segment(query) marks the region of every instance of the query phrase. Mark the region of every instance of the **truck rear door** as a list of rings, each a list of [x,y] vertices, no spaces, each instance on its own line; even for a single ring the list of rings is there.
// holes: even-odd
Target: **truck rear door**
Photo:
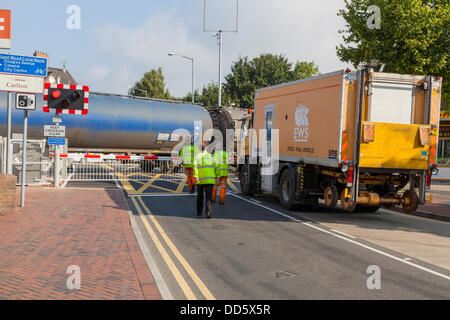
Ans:
[[[430,137],[432,133],[430,124],[414,124],[415,108],[424,108],[424,100],[421,105],[416,102],[415,94],[417,93],[416,88],[415,76],[375,73],[370,75],[367,96],[367,104],[365,120],[362,124],[360,155],[360,167],[373,168],[407,169],[412,170],[427,170],[430,157]]]

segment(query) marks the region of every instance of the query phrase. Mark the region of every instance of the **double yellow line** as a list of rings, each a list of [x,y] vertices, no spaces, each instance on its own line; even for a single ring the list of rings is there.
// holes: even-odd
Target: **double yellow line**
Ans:
[[[197,300],[197,298],[172,259],[167,251],[162,244],[154,230],[146,218],[141,208],[142,207],[159,234],[169,249],[189,275],[204,297],[209,300],[215,300],[214,296],[211,293],[189,264],[184,258],[176,247],[167,235],[150,210],[144,203],[139,196],[137,201],[135,197],[130,197],[146,229],[160,254],[178,283],[181,289],[188,300]]]

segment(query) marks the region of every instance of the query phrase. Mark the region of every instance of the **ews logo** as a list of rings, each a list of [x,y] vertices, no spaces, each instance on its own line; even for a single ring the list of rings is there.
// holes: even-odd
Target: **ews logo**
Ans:
[[[301,104],[297,107],[297,108],[295,112],[295,122],[296,126],[294,129],[294,141],[299,142],[307,142],[309,138],[309,122],[308,115],[310,110],[306,107]]]

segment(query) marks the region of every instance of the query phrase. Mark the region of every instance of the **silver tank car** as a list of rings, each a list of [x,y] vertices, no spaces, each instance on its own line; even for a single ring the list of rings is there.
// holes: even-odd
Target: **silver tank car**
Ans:
[[[203,131],[213,128],[213,117],[208,110],[201,106],[196,104],[137,98],[126,96],[97,93],[90,93],[89,100],[89,111],[87,115],[70,115],[62,114],[62,125],[66,126],[66,135],[70,149],[101,150],[160,150],[172,148],[179,142],[163,141],[167,135],[180,128],[188,130],[192,135],[194,131],[194,121],[202,121]],[[43,103],[43,95],[36,95],[36,110],[29,113],[28,126],[28,139],[44,139],[44,125],[51,125],[54,112],[46,113],[42,111]],[[0,136],[7,136],[7,96],[6,92],[0,92]],[[16,110],[13,104],[12,111],[12,133],[23,133],[23,111]]]

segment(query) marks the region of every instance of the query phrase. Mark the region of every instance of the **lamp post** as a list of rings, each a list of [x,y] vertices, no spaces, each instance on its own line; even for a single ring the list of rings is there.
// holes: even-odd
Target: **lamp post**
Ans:
[[[148,98],[148,94],[147,91],[137,88],[134,88],[128,85],[126,87],[131,90],[131,89],[140,91],[145,93],[146,98]]]
[[[213,34],[213,37],[217,38],[217,43],[219,47],[219,62],[218,81],[218,106],[221,107],[222,105],[221,97],[222,81],[222,34],[222,32],[224,31],[220,30],[218,32]]]
[[[191,86],[192,98],[192,103],[196,102],[194,100],[194,58],[189,57],[175,53],[171,52],[169,52],[168,55],[171,56],[179,56],[186,59],[191,60],[192,66],[192,82]]]

